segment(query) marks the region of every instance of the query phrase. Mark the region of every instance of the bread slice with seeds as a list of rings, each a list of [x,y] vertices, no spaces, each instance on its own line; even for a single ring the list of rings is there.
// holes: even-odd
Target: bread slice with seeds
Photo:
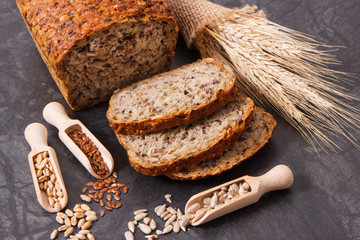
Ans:
[[[252,115],[254,104],[251,99],[240,94],[239,93],[235,100],[229,103],[223,108],[208,116],[192,123],[156,132],[143,135],[125,135],[117,134],[118,140],[127,151],[128,157],[131,164],[137,171],[147,175],[158,175],[180,170],[185,167],[190,167],[201,162],[218,156],[227,150],[234,144],[245,128],[245,123]]]
[[[200,179],[219,174],[236,166],[253,155],[266,144],[271,136],[273,131],[276,126],[276,122],[272,115],[264,111],[263,109],[256,107],[254,110],[253,116],[250,122],[238,140],[223,156],[206,161],[204,161],[192,168],[165,174],[170,178],[180,180],[191,180]]]
[[[184,124],[190,123],[214,112],[222,107],[227,103],[235,99],[236,95],[235,77],[229,73],[216,61],[208,58],[153,77],[134,84],[126,88],[116,91],[112,97],[107,115],[111,127],[119,134],[143,134],[161,130]]]

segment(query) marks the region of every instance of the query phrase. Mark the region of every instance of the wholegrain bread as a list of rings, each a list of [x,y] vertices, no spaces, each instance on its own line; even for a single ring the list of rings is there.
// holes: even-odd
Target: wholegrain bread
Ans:
[[[196,62],[165,73],[160,74],[122,89],[117,90],[111,98],[109,108],[107,115],[110,125],[116,133],[123,134],[142,134],[157,131],[192,122],[212,113],[224,106],[227,103],[235,99],[236,95],[235,77],[224,69],[219,63],[212,59],[203,59]]]
[[[180,180],[193,180],[200,179],[219,174],[236,166],[252,156],[268,142],[276,125],[276,122],[272,115],[266,112],[262,108],[255,107],[254,110],[252,119],[236,143],[225,153],[217,158],[202,162],[195,166],[189,169],[183,169],[179,171],[169,173],[165,174],[170,178]]]
[[[67,102],[72,109],[77,110],[108,100],[116,89],[126,86],[136,81],[141,80],[170,69],[172,64],[178,31],[178,27],[170,9],[164,0],[104,0],[100,1],[92,0],[16,0],[25,22],[47,67]]]
[[[179,170],[185,167],[189,167],[198,163],[218,156],[230,148],[232,144],[236,141],[245,127],[245,122],[251,117],[254,105],[253,101],[249,98],[239,94],[235,100],[227,104],[225,107],[206,117],[189,124],[143,135],[126,135],[116,134],[119,141],[126,150],[131,165],[138,171],[147,175],[158,175]]]

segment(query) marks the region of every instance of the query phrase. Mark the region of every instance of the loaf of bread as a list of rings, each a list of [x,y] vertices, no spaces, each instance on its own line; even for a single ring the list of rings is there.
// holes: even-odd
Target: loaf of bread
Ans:
[[[108,100],[116,89],[126,86],[134,82],[168,70],[171,68],[178,31],[178,26],[166,2],[162,0],[85,0],[16,0],[21,13],[28,28],[45,63],[67,102],[72,109],[77,110]]]
[[[225,153],[221,156],[207,161],[204,161],[192,168],[165,174],[170,178],[180,180],[191,180],[200,179],[219,174],[236,166],[253,155],[268,142],[277,123],[271,115],[260,108],[256,107],[255,106],[252,119],[236,143]]]
[[[116,133],[123,134],[143,134],[160,130],[192,122],[212,113],[224,106],[227,103],[235,99],[236,95],[235,77],[224,69],[219,63],[212,59],[203,59],[196,62],[165,73],[160,74],[127,87],[116,91],[111,98],[109,108],[107,115],[110,125]]]
[[[189,167],[198,163],[218,156],[230,148],[232,144],[236,141],[245,127],[245,123],[252,114],[254,104],[251,99],[239,94],[236,99],[211,115],[189,124],[142,135],[126,135],[116,134],[119,141],[127,151],[128,157],[131,164],[136,170],[148,175],[158,175],[179,170],[185,167]]]

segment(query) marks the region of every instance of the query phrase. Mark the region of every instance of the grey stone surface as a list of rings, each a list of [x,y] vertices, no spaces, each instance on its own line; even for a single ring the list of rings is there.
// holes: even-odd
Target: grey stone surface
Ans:
[[[327,154],[320,149],[318,155],[292,127],[275,114],[278,125],[270,142],[250,160],[224,174],[204,180],[192,182],[183,182],[173,181],[163,177],[149,177],[135,172],[128,163],[125,151],[118,143],[105,118],[107,102],[89,109],[73,113],[66,105],[67,111],[71,117],[79,119],[99,138],[112,154],[115,160],[115,170],[119,175],[120,180],[130,187],[129,194],[122,196],[123,208],[106,214],[91,230],[98,239],[121,239],[127,228],[127,222],[133,218],[133,211],[140,208],[152,208],[165,201],[163,196],[167,193],[173,194],[173,206],[183,208],[188,198],[198,192],[243,175],[260,175],[277,164],[284,163],[293,169],[296,181],[291,189],[267,194],[257,203],[199,227],[194,227],[187,233],[171,234],[160,238],[165,239],[360,239],[360,176],[359,151],[344,139],[337,139],[338,144],[344,149],[336,153]],[[1,0],[0,5],[0,238],[8,240],[15,239],[48,239],[52,230],[58,227],[54,215],[43,210],[37,201],[27,160],[30,149],[23,135],[25,127],[32,122],[42,122],[47,126],[49,134],[48,143],[56,150],[69,196],[68,207],[72,208],[75,204],[80,202],[79,196],[82,188],[88,180],[94,180],[58,138],[56,129],[45,122],[42,116],[42,109],[48,102],[57,101],[65,105],[64,101],[34,45],[14,1],[10,0]],[[238,7],[246,3],[253,3],[265,10],[271,20],[291,28],[313,35],[319,40],[328,44],[346,46],[335,53],[344,64],[333,68],[360,75],[360,0],[248,0],[216,0],[227,7]],[[199,56],[196,51],[186,49],[184,42],[180,37],[175,57],[174,68],[196,60]],[[360,84],[357,76],[352,86],[346,86],[348,92],[360,98]],[[360,110],[360,102],[348,101],[352,105]],[[136,231],[136,238],[144,238],[140,231]],[[93,208],[99,211],[99,205],[91,204]]]

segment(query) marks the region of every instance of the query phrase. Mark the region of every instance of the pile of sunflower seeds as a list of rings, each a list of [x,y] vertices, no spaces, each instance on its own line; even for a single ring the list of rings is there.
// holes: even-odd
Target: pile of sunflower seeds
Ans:
[[[245,181],[243,180],[238,183],[234,183],[227,187],[223,187],[218,191],[213,192],[202,200],[202,203],[195,203],[190,206],[187,211],[188,216],[191,220],[193,222],[200,220],[207,212],[222,206],[223,204],[237,199],[251,191],[250,185]]]
[[[128,231],[126,231],[124,235],[126,240],[133,240],[136,227],[137,226],[147,239],[157,239],[159,235],[164,235],[172,232],[179,233],[181,228],[185,233],[187,230],[186,228],[189,223],[191,218],[183,214],[180,208],[176,209],[170,206],[163,204],[155,207],[154,211],[161,219],[165,221],[164,226],[162,230],[157,229],[158,225],[154,219],[148,217],[148,209],[141,209],[134,211],[134,220],[128,222]],[[166,200],[170,199],[171,195],[167,194]]]
[[[65,212],[58,212],[56,216],[56,220],[61,226],[57,229],[53,230],[50,236],[52,240],[57,238],[59,232],[63,231],[66,238],[73,240],[85,240],[83,239],[95,240],[95,237],[90,233],[90,229],[93,222],[98,220],[97,213],[90,208],[87,204],[76,204],[73,210],[69,209],[66,209]],[[74,233],[76,227],[79,231],[76,233]]]
[[[33,158],[35,170],[40,189],[46,193],[48,197],[49,205],[57,211],[58,213],[62,208],[60,201],[64,194],[58,182],[52,165],[50,159],[49,152],[45,151],[38,154]]]

